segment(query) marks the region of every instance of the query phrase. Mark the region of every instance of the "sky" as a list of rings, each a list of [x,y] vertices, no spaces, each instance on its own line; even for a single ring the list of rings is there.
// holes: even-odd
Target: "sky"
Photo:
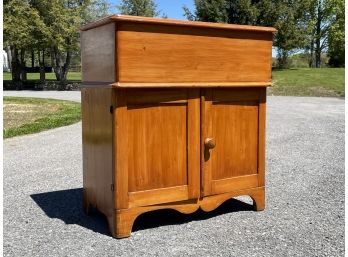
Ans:
[[[194,7],[193,0],[157,0],[154,2],[156,2],[160,11],[168,16],[168,18],[179,19],[186,19],[183,14],[184,14],[182,6],[186,5],[190,10],[194,10]],[[120,0],[109,0],[110,4],[112,5],[116,5],[120,3]],[[113,9],[113,12],[116,13],[118,12],[117,9]]]

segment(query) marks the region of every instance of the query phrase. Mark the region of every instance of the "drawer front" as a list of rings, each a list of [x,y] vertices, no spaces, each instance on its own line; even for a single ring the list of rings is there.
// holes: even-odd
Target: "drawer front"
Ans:
[[[202,151],[204,167],[203,174],[203,187],[204,195],[218,194],[238,190],[257,187],[264,185],[265,125],[265,89],[250,89],[232,89],[234,90],[214,89],[206,90],[204,96],[204,114]]]
[[[200,138],[199,115],[199,91],[186,89],[129,89],[125,90],[119,90],[117,94],[116,123],[116,181],[118,190],[124,188],[118,192],[118,196],[124,195],[116,202],[117,208],[122,208],[163,203],[167,202],[185,200],[199,197],[199,151]]]
[[[262,32],[234,31],[168,26],[163,25],[153,26],[146,24],[121,23],[117,28],[117,58],[118,82],[151,83],[201,83],[256,82],[264,83],[271,81],[271,59],[272,37],[271,33]]]

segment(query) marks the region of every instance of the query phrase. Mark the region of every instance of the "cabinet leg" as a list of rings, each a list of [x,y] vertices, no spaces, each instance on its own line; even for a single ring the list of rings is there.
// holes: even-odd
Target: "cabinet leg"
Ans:
[[[135,220],[138,215],[137,213],[133,213],[132,211],[126,212],[120,212],[116,211],[116,232],[114,236],[117,238],[125,238],[130,236],[132,230],[133,224]]]
[[[262,188],[256,191],[251,194],[250,195],[250,196],[253,200],[253,209],[256,211],[261,211],[265,209],[265,192],[264,188]]]
[[[195,211],[200,207],[203,211],[212,211],[220,205],[225,201],[235,196],[244,195],[249,195],[253,200],[253,207],[255,211],[260,211],[264,210],[265,206],[265,191],[264,187],[255,188],[237,191],[224,194],[206,197],[201,200],[192,200],[178,203],[174,204],[169,203],[169,204],[153,206],[141,207],[136,207],[128,209],[115,210],[115,218],[112,220],[116,222],[113,224],[109,221],[110,230],[113,237],[120,238],[125,238],[130,236],[134,222],[137,217],[143,213],[150,211],[162,209],[174,209],[182,213],[191,213]]]

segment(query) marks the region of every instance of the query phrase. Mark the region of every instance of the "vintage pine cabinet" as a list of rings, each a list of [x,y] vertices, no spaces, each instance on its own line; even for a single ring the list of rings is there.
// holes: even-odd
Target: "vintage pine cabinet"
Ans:
[[[230,198],[241,195],[248,195],[253,199],[255,210],[263,210],[265,205],[265,131],[266,89],[271,83],[271,53],[273,28],[184,21],[115,15],[87,25],[81,29],[82,59],[82,111],[84,208],[87,213],[92,206],[107,216],[111,234],[118,238],[129,237],[135,218],[144,212],[168,208],[184,213],[191,213],[200,208],[207,212],[213,210]]]

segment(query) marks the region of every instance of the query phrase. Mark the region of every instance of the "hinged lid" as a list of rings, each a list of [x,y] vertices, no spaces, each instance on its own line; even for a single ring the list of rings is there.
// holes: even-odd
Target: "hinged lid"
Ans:
[[[264,87],[271,85],[272,50],[272,33],[277,31],[273,28],[267,27],[188,21],[121,15],[113,15],[89,24],[81,28],[83,86],[107,85],[112,87],[129,88],[186,87]]]
[[[218,29],[239,30],[255,31],[270,32],[274,32],[278,31],[275,28],[271,27],[256,26],[244,25],[231,24],[206,22],[181,20],[161,18],[156,18],[137,16],[123,15],[119,14],[115,14],[104,18],[88,24],[80,28],[83,31],[88,30],[97,27],[110,23],[115,22],[125,22],[155,24],[167,25],[180,26],[190,27],[211,28]]]

